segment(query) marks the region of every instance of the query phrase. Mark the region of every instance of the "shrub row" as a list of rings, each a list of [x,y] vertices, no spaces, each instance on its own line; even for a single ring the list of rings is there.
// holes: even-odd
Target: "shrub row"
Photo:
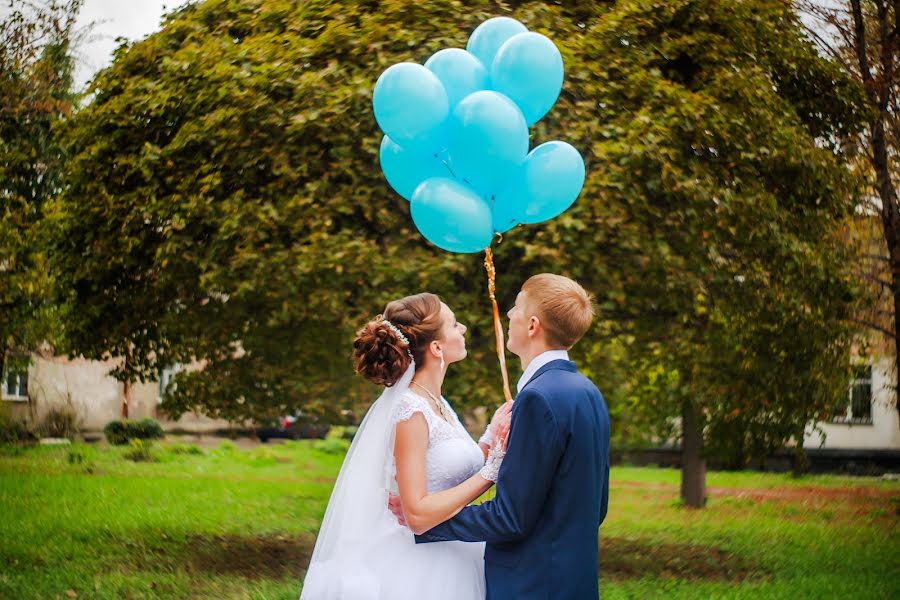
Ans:
[[[145,418],[137,420],[130,420],[126,419],[111,421],[104,428],[104,433],[107,440],[110,444],[119,445],[129,444],[134,439],[149,440],[156,439],[160,439],[165,435],[161,426],[157,421],[150,418]]]

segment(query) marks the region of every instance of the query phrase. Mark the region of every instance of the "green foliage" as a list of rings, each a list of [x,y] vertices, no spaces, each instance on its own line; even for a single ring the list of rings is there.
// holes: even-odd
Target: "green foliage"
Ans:
[[[233,442],[229,440],[224,440],[218,444],[214,452],[217,454],[228,456],[237,453],[239,450],[238,446]]]
[[[110,421],[104,428],[104,434],[107,440],[110,444],[119,445],[127,444],[136,439],[141,440],[145,440],[160,439],[164,437],[164,432],[160,424],[156,421],[150,418],[144,418],[139,420],[130,420],[126,419]]]
[[[156,459],[152,451],[152,441],[134,437],[129,442],[129,449],[122,455],[127,459],[136,462],[146,462],[155,461]]]
[[[97,458],[97,453],[95,448],[82,444],[77,443],[71,445],[68,450],[67,457],[67,462],[71,465],[85,465],[90,468],[92,459]]]
[[[71,112],[75,97],[71,90],[73,65],[70,51],[75,20],[83,0],[69,0],[46,4],[10,5],[0,18],[0,373],[2,373],[7,353],[26,354],[41,342],[54,337],[55,309],[52,303],[51,283],[40,225],[46,202],[61,190],[63,154],[57,129]]]
[[[556,107],[532,131],[532,145],[556,138],[568,140],[585,154],[588,175],[580,201],[554,222],[510,231],[496,250],[498,301],[509,307],[526,276],[546,270],[571,275],[597,294],[601,319],[573,355],[606,393],[624,439],[667,433],[685,398],[699,406],[711,452],[742,457],[780,446],[843,393],[851,331],[846,322],[854,295],[839,229],[855,197],[836,138],[856,126],[860,90],[805,40],[789,4],[758,0],[625,0],[614,3],[517,2],[513,13],[502,3],[392,0],[374,4],[276,0],[207,0],[171,13],[160,32],[117,51],[114,63],[92,82],[93,99],[67,126],[68,188],[53,210],[54,264],[62,294],[76,309],[66,321],[70,349],[91,357],[130,354],[117,376],[149,379],[164,365],[202,359],[204,369],[179,372],[163,406],[174,415],[198,408],[214,416],[264,418],[303,411],[333,417],[349,407],[359,416],[378,391],[354,377],[347,357],[354,331],[393,298],[423,290],[439,293],[469,327],[469,359],[451,371],[446,392],[459,406],[495,405],[501,398],[481,259],[443,253],[415,233],[407,203],[392,193],[378,169],[379,133],[370,109],[373,83],[386,66],[405,60],[423,61],[440,47],[463,46],[469,33],[486,18],[508,13],[557,42],[566,63],[566,83]]]
[[[609,56],[605,68],[586,70],[579,100],[599,117],[579,120],[593,151],[585,194],[596,202],[576,204],[568,225],[564,218],[546,228],[560,236],[546,247],[566,259],[579,280],[603,282],[599,298],[611,343],[602,341],[589,347],[593,372],[602,377],[609,371],[620,384],[608,391],[614,408],[627,414],[632,436],[670,438],[682,403],[688,399],[700,407],[708,453],[742,461],[780,447],[844,394],[853,329],[848,325],[856,289],[849,273],[851,251],[841,239],[842,226],[854,207],[857,191],[844,166],[846,160],[834,139],[849,128],[859,127],[860,90],[804,40],[789,5],[764,2],[620,2],[599,21],[587,23],[592,34],[576,52],[582,57]]]
[[[40,432],[44,437],[73,439],[80,433],[80,426],[78,417],[73,409],[70,406],[52,407],[44,416],[40,426]]]
[[[204,454],[202,449],[194,444],[175,443],[166,446],[165,451],[170,454],[175,455],[200,455]]]
[[[332,426],[329,430],[326,436],[326,439],[340,439],[350,441],[352,442],[353,439],[358,430],[358,426]]]
[[[14,417],[8,406],[4,403],[0,401],[0,443],[14,443],[26,441],[33,441],[37,437],[26,421]]]
[[[342,455],[346,453],[351,443],[341,437],[327,437],[326,439],[316,440],[312,443],[315,450],[329,454],[335,454]]]

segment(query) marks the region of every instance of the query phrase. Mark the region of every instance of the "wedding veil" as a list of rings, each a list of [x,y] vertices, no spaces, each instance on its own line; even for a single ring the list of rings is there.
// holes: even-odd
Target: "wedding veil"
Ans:
[[[359,428],[349,449],[335,484],[318,536],[300,598],[304,600],[339,600],[377,597],[378,579],[372,571],[373,561],[379,552],[385,550],[385,541],[400,536],[412,536],[409,530],[399,525],[388,509],[388,496],[394,477],[393,454],[394,432],[392,416],[397,401],[408,389],[416,368],[413,361],[398,382],[385,390],[368,411]]]

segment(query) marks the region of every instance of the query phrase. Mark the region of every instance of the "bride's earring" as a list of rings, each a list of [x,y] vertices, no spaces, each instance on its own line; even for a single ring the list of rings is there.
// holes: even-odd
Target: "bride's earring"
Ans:
[[[445,367],[445,363],[443,355],[441,355],[440,360],[440,368],[442,373]]]

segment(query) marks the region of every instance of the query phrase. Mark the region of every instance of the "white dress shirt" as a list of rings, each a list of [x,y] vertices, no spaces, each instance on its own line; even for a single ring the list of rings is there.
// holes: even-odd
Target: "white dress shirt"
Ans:
[[[517,393],[521,392],[525,386],[539,369],[548,363],[555,360],[569,360],[569,356],[567,350],[548,350],[535,357],[529,364],[517,384]]]

